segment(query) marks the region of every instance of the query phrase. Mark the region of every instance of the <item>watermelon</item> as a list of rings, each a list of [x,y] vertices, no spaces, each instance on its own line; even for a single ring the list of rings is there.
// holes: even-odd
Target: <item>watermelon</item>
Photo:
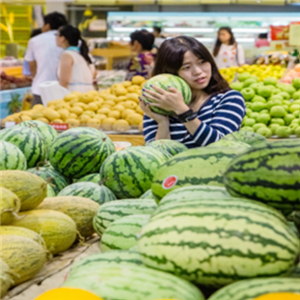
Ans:
[[[282,278],[273,277],[271,278],[261,278],[244,280],[233,283],[227,286],[222,288],[213,294],[208,300],[256,300],[259,296],[271,293],[280,292],[286,292],[300,294],[300,279]]]
[[[150,215],[129,215],[115,221],[108,226],[104,232],[101,238],[100,247],[101,252],[113,250],[127,250],[133,247],[137,244],[138,234],[143,226],[149,221]]]
[[[29,121],[25,121],[18,124],[17,126],[28,127],[31,129],[35,130],[40,133],[43,137],[44,138],[47,150],[47,158],[51,145],[58,134],[56,130],[53,127],[46,123],[36,120],[31,120]]]
[[[251,148],[251,146],[250,145],[243,142],[231,140],[220,139],[222,140],[220,140],[209,145],[207,147],[211,148],[214,147],[227,147],[240,148],[242,152],[242,147],[244,151],[245,150]]]
[[[35,168],[31,168],[27,170],[29,172],[38,176],[42,178],[49,184],[50,184],[54,191],[55,195],[56,195],[63,189],[67,186],[68,186],[68,183],[62,175],[58,172],[51,168],[41,167],[37,167]]]
[[[94,174],[89,174],[77,180],[76,182],[92,182],[98,184],[101,182],[100,175],[99,173],[92,173]]]
[[[62,190],[61,190],[57,196],[77,196],[87,198],[92,200],[101,205],[102,204],[116,199],[115,195],[106,187],[102,185],[97,184],[90,182],[77,182],[68,186]]]
[[[54,190],[50,184],[47,184],[47,197],[55,197],[56,196],[56,192],[55,194]]]
[[[143,266],[140,254],[138,252],[132,251],[118,250],[113,251],[109,251],[104,253],[99,253],[91,255],[77,261],[72,265],[68,275],[72,276],[74,274],[78,271],[82,270],[86,270],[90,269],[91,271],[100,268],[105,265],[111,265],[118,264],[123,266],[130,265],[128,266],[134,265]]]
[[[295,225],[298,229],[300,232],[300,211],[295,211],[293,212],[288,216],[288,220],[292,220],[290,221],[294,222]]]
[[[296,267],[296,268],[292,274],[291,273],[291,277],[295,278],[299,278],[300,280],[300,261],[297,266]]]
[[[137,214],[142,215],[140,214],[146,215],[154,213],[157,207],[157,205],[154,200],[150,199],[126,199],[122,200],[118,200],[109,202],[102,205],[99,209],[93,220],[93,225],[96,232],[101,236],[108,226],[113,222],[125,216],[135,215]]]
[[[224,136],[221,140],[234,141],[242,142],[252,146],[258,145],[263,142],[267,142],[267,139],[263,136],[257,133],[248,131],[236,131],[238,132],[233,132]]]
[[[248,198],[260,201],[281,210],[300,210],[300,155],[300,145],[299,141],[292,141],[281,141],[265,143],[250,149],[234,159],[230,164],[227,169],[224,176],[224,180],[227,190],[231,195],[244,198]]]
[[[190,283],[182,279],[170,274],[156,270],[149,269],[142,266],[133,266],[118,264],[104,265],[99,268],[95,268],[92,270],[89,268],[82,268],[75,273],[69,275],[63,286],[66,287],[74,287],[90,291],[104,299],[115,300],[143,300],[166,299],[202,300],[204,300],[204,298],[198,288],[197,288]]]
[[[183,144],[174,140],[162,139],[163,140],[158,140],[148,143],[146,146],[152,147],[160,150],[164,150],[168,152],[173,156],[180,153],[185,151],[189,149]]]
[[[229,198],[230,196],[229,194],[224,187],[211,186],[205,185],[194,185],[192,186],[188,186],[177,189],[169,193],[161,199],[159,203],[159,207],[161,207],[169,204],[175,202],[189,200],[196,200],[216,198],[217,199],[225,198]]]
[[[27,163],[26,158],[23,153],[18,147],[11,143],[3,141],[0,141],[0,170],[26,170],[27,168]]]
[[[141,230],[141,236],[138,242],[138,248],[144,264],[149,267],[172,273],[195,283],[209,287],[218,288],[239,280],[260,277],[287,276],[294,270],[299,252],[299,238],[277,212],[266,205],[249,200],[236,199],[232,198],[225,203],[224,199],[207,201],[202,206],[202,201],[178,202],[178,204],[162,211],[157,210],[152,216],[149,221]]]
[[[0,131],[0,140],[10,142],[16,146],[22,151],[26,158],[27,162],[27,167],[31,168],[36,166],[38,162],[45,160],[46,156],[46,147],[44,139],[39,132],[29,128],[25,127],[14,126],[14,127],[6,129]]]
[[[151,199],[155,200],[155,198],[153,194],[152,195],[152,190],[150,189],[148,190],[143,194],[140,196],[140,199]]]
[[[163,164],[166,160],[165,155],[155,148],[136,146],[138,147],[130,147],[114,153],[105,160],[101,167],[100,172],[101,180],[105,186],[112,190],[118,199],[131,198],[138,198],[150,188],[154,174],[161,164]]]
[[[151,86],[155,86],[163,89],[167,91],[168,91],[168,87],[172,87],[177,89],[182,95],[183,97],[184,103],[188,105],[191,101],[192,99],[192,95],[191,90],[188,84],[184,80],[177,76],[169,74],[162,74],[155,76],[150,79],[145,83],[144,88],[149,90],[156,91]],[[157,107],[154,107],[150,106],[150,107],[152,111],[160,114],[170,116],[168,115],[172,115],[176,114],[172,111],[168,111]],[[143,99],[146,103],[153,102],[153,100],[149,99],[143,95]]]
[[[68,130],[59,135],[54,141],[50,150],[50,162],[53,167],[63,175],[67,177],[71,177],[77,179],[89,174],[98,172],[104,160],[110,155],[116,151],[113,143],[104,133],[93,128],[83,127],[76,127]]]
[[[208,148],[208,147],[191,149],[179,154],[165,162],[156,172],[151,185],[152,192],[156,199],[160,199],[173,190],[177,189],[184,186],[195,185],[203,185],[224,186],[222,173],[225,171],[228,164],[236,155],[241,149],[237,148],[219,147]]]

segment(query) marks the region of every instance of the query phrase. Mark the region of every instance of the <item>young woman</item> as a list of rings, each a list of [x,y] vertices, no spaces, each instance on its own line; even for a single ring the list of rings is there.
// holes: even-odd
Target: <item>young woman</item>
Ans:
[[[137,54],[137,57],[132,58],[127,68],[128,70],[127,80],[131,80],[135,76],[139,75],[144,77],[148,79],[152,70],[154,58],[153,54],[151,51],[153,47],[154,41],[154,35],[146,30],[135,31],[135,32],[131,33],[130,38],[131,39],[130,44],[131,51]]]
[[[212,57],[207,49],[195,39],[190,37],[183,36],[166,40],[159,49],[153,73],[153,76],[160,74],[167,73],[179,76],[187,82],[191,89],[192,93],[192,100],[190,104],[186,105],[180,92],[174,88],[170,88],[166,91],[157,87],[152,86],[156,91],[144,89],[140,104],[144,112],[144,137],[147,142],[162,139],[170,139],[178,141],[184,144],[189,148],[204,146],[217,141],[226,134],[239,130],[242,121],[245,114],[245,103],[242,95],[238,92],[230,89],[228,83],[221,76]],[[175,116],[169,117],[154,113],[150,109],[151,106],[173,111],[175,112]],[[144,104],[143,97],[150,98],[154,103]]]
[[[227,68],[233,66],[240,66],[245,64],[245,56],[243,46],[237,43],[235,39],[232,31],[230,27],[221,27],[218,32],[218,35],[216,43],[214,47],[213,54],[214,58],[219,69],[223,68]]]
[[[96,75],[96,71],[91,59],[89,55],[89,51],[88,47],[86,43],[81,37],[80,31],[77,28],[70,25],[67,25],[59,28],[56,37],[56,42],[57,46],[64,49],[62,56],[61,54],[58,72],[59,84],[64,87],[71,91],[75,91],[86,92],[94,89],[93,80]]]

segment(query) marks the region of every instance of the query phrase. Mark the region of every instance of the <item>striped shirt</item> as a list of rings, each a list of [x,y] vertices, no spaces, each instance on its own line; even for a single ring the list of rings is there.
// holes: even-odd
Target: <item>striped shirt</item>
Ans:
[[[171,139],[182,143],[190,148],[205,146],[217,141],[223,137],[223,136],[235,131],[238,131],[240,127],[246,111],[244,97],[238,92],[233,90],[229,90],[223,93],[212,95],[202,107],[198,110],[198,118],[201,122],[201,124],[193,135],[188,132],[187,128],[174,117],[169,117],[170,123],[170,133]],[[158,123],[154,120],[144,115],[143,126],[144,136],[146,143],[153,141],[156,135],[158,127]]]

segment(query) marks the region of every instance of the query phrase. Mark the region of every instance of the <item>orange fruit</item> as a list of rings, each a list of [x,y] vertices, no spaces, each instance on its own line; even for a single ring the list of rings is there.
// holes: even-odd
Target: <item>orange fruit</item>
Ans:
[[[76,300],[103,300],[103,299],[92,293],[88,291],[77,288],[61,287],[60,288],[56,288],[48,291],[44,293],[33,300],[65,300],[69,299]]]

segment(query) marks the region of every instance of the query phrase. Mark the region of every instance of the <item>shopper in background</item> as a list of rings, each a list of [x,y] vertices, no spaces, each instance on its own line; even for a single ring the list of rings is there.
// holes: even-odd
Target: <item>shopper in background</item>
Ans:
[[[233,66],[240,66],[245,64],[245,56],[243,46],[237,43],[234,36],[231,27],[221,27],[218,31],[218,36],[213,51],[213,55],[216,63],[219,69],[223,68],[227,68]]]
[[[162,35],[161,31],[162,33],[162,31],[161,27],[155,26],[153,26],[153,34],[155,38],[165,38],[164,35]]]
[[[63,48],[64,51],[60,58],[59,66],[58,70],[59,84],[64,87],[70,91],[78,91],[84,93],[94,89],[93,82],[94,77],[96,77],[96,71],[91,58],[89,54],[89,50],[87,44],[82,38],[79,29],[70,25],[66,25],[59,28],[56,34],[56,40],[57,46]]]
[[[264,47],[268,47],[270,46],[270,42],[268,40],[268,33],[263,33],[259,34],[258,38],[255,42],[255,47],[257,48]]]
[[[60,57],[63,51],[61,48],[57,47],[55,39],[55,34],[58,28],[62,26],[67,24],[67,20],[63,14],[56,12],[54,12],[44,16],[44,24],[42,28],[42,33],[36,36],[29,40],[28,47],[25,57],[25,60],[28,61],[31,74],[34,77],[32,85],[33,100],[32,107],[36,104],[42,104],[40,93],[38,86],[43,82],[57,80],[57,70]]]
[[[172,87],[167,91],[153,86],[156,92],[150,90],[144,89],[140,101],[140,105],[144,112],[144,137],[147,143],[154,140],[167,139],[175,140],[184,144],[189,148],[201,147],[217,141],[225,135],[239,130],[245,113],[245,103],[242,95],[238,92],[230,89],[228,83],[220,74],[213,58],[205,46],[192,37],[182,36],[166,40],[159,49],[155,65],[152,76],[167,73],[172,74],[180,77],[186,81],[190,87],[192,92],[192,97],[191,102],[188,106],[184,103],[182,95],[179,91]],[[150,108],[152,106],[176,112],[172,117],[165,116],[152,112]],[[143,97],[151,99],[153,103],[144,104]]]
[[[127,80],[131,80],[132,77],[138,75],[145,77],[145,78],[149,78],[151,72],[153,68],[153,62],[154,60],[152,50],[154,42],[154,35],[146,30],[134,31],[136,32],[131,33],[130,38],[131,39],[130,44],[131,51],[137,54],[137,56],[132,58],[127,68],[128,70]]]

